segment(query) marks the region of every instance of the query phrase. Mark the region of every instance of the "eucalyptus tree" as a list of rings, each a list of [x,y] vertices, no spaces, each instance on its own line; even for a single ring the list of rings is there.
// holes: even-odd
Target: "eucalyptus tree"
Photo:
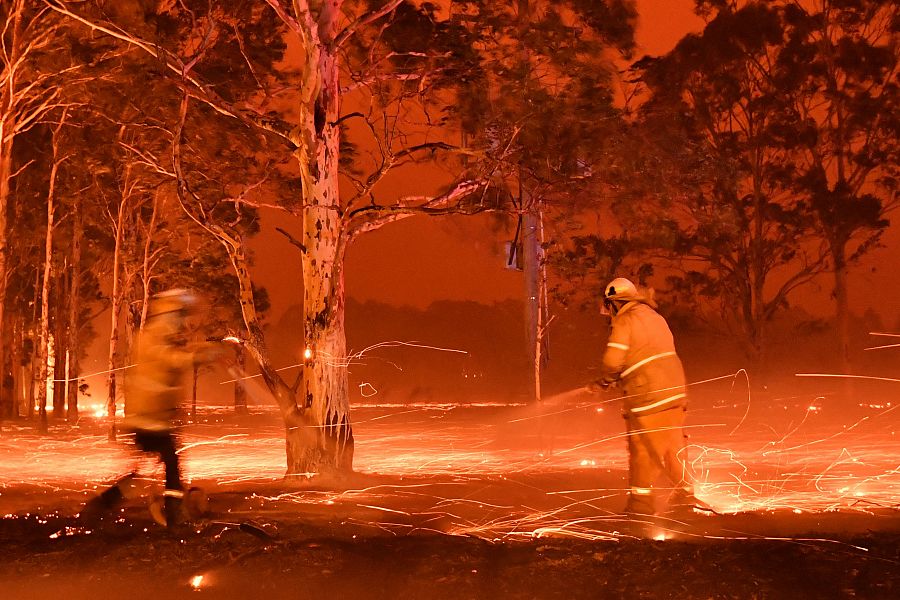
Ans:
[[[641,109],[641,135],[651,143],[627,164],[630,172],[639,174],[628,187],[630,203],[622,206],[625,217],[640,225],[656,247],[663,249],[684,269],[684,276],[672,279],[677,299],[694,305],[715,307],[725,324],[742,339],[751,358],[758,364],[764,360],[767,323],[786,305],[793,291],[826,269],[826,250],[814,237],[815,215],[808,201],[794,190],[784,173],[792,167],[793,155],[788,143],[794,134],[795,116],[784,100],[799,92],[778,81],[780,57],[789,41],[781,8],[773,2],[698,2],[707,22],[703,32],[686,36],[664,57],[643,59],[635,67],[650,96]]]
[[[889,224],[887,212],[896,206],[900,169],[900,5],[890,0],[814,0],[807,2],[780,2],[786,39],[779,57],[776,73],[786,107],[793,118],[786,122],[784,139],[795,161],[785,173],[795,192],[805,198],[816,217],[817,229],[828,248],[833,285],[840,358],[845,369],[849,366],[850,339],[848,274],[851,266],[874,247]]]
[[[528,353],[534,384],[533,399],[540,399],[540,377],[544,336],[549,320],[545,248],[551,243],[549,230],[553,222],[570,219],[586,210],[598,213],[601,203],[589,194],[600,187],[622,120],[616,104],[616,61],[629,56],[634,47],[633,28],[637,16],[634,3],[627,0],[589,0],[493,2],[482,0],[455,0],[450,3],[451,18],[465,27],[475,50],[473,65],[464,82],[465,92],[457,108],[464,131],[477,145],[488,147],[504,157],[496,175],[508,189],[517,223],[513,244],[524,273]],[[565,267],[565,261],[550,259],[553,266]]]
[[[164,74],[174,83],[161,104],[180,98],[178,116],[172,125],[172,161],[158,155],[160,170],[177,179],[179,198],[186,213],[225,246],[239,283],[247,351],[255,358],[286,422],[288,475],[352,468],[353,441],[350,418],[344,317],[344,258],[348,246],[361,235],[407,216],[474,212],[495,206],[489,187],[493,163],[479,160],[468,167],[455,157],[472,153],[455,143],[459,131],[446,109],[458,101],[454,88],[473,55],[466,33],[435,5],[391,0],[375,2],[333,0],[326,2],[234,2],[224,6],[200,2],[161,3],[146,11],[136,3],[71,2],[44,0],[51,9],[152,59],[153,74]],[[271,366],[256,306],[241,222],[262,205],[270,205],[298,224],[300,238],[290,240],[301,265],[304,330],[297,335],[311,356],[303,377],[289,385]],[[384,179],[402,169],[410,173],[421,163],[439,164],[451,173],[441,186],[427,181],[400,198],[385,192]],[[240,132],[247,142],[208,162],[203,145],[191,140],[216,138],[211,127]],[[267,180],[284,180],[275,199],[265,194],[257,167],[242,184],[235,181],[245,167],[259,163],[273,166]]]
[[[10,0],[0,4],[0,339],[8,339],[4,328],[6,321],[4,311],[7,299],[9,244],[8,218],[9,206],[15,190],[15,180],[30,163],[17,164],[14,155],[16,138],[32,128],[51,111],[60,106],[60,83],[70,72],[69,68],[59,66],[60,39],[63,20],[41,3],[30,0]],[[0,371],[5,372],[7,344],[0,344]],[[5,389],[6,378],[4,374],[0,379],[0,402],[6,402],[7,395]]]

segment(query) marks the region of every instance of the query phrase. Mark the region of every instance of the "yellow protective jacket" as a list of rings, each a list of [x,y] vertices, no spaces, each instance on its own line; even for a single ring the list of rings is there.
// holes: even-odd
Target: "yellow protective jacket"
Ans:
[[[166,432],[172,429],[178,406],[184,395],[183,382],[185,374],[194,367],[196,354],[179,341],[182,320],[174,311],[153,317],[147,321],[143,330],[137,334],[133,356],[134,366],[125,372],[125,419],[123,425],[127,430],[140,430]]]
[[[602,382],[611,383],[620,379],[624,392],[624,407],[626,415],[639,416],[685,406],[686,402],[685,376],[682,364],[676,353],[672,334],[664,318],[648,304],[642,301],[633,301],[625,304],[612,319],[612,327],[602,364]]]

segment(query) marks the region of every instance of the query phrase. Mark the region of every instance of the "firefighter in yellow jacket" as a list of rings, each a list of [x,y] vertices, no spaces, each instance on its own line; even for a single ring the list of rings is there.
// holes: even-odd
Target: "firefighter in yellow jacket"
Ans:
[[[671,507],[701,506],[694,496],[692,480],[686,460],[685,439],[682,429],[687,404],[684,369],[675,349],[672,334],[664,318],[655,310],[656,305],[652,298],[640,292],[629,279],[615,278],[604,290],[604,304],[612,319],[611,331],[602,362],[602,377],[593,387],[606,388],[616,383],[623,389],[624,413],[628,435],[629,469],[629,495],[625,513],[654,514],[653,484],[663,472],[675,487],[669,502]]]
[[[134,366],[125,374],[125,414],[123,429],[133,434],[135,446],[142,452],[158,454],[165,467],[164,507],[166,524],[170,526],[181,520],[183,491],[174,427],[176,415],[184,394],[183,383],[186,373],[192,370],[195,364],[211,362],[221,355],[220,347],[210,343],[187,345],[185,338],[186,318],[196,304],[196,297],[187,290],[173,289],[154,296],[149,306],[147,322],[136,338],[133,354]],[[87,512],[99,513],[117,506],[132,485],[133,472],[105,491],[87,508]]]

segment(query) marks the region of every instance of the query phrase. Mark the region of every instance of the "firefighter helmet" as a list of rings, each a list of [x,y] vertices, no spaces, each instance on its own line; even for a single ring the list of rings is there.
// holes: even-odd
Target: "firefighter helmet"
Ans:
[[[613,279],[606,287],[604,293],[604,299],[606,302],[613,301],[621,301],[626,302],[639,299],[639,293],[636,286],[629,280],[621,277]]]
[[[189,312],[197,306],[197,297],[190,290],[184,289],[171,289],[155,295],[151,301],[148,313],[151,316],[156,316],[172,312],[180,311]]]

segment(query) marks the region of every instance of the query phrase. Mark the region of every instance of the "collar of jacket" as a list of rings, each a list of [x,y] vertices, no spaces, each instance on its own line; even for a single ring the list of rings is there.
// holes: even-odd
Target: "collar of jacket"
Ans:
[[[639,305],[645,305],[654,310],[656,310],[656,305],[653,300],[642,298],[630,301],[623,305],[622,307],[613,318],[614,320]]]
[[[631,310],[636,306],[643,303],[642,302],[635,300],[628,302],[622,306],[614,317],[615,320],[630,310]]]

